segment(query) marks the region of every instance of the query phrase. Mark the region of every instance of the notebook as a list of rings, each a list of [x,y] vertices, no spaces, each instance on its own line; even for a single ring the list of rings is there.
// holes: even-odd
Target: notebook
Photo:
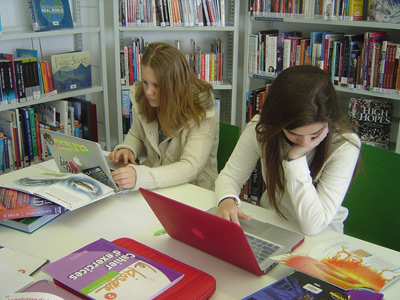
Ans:
[[[262,275],[269,271],[276,263],[267,257],[276,255],[290,253],[304,241],[304,236],[300,234],[281,228],[271,224],[252,219],[247,221],[241,220],[241,227],[235,223],[219,217],[215,215],[216,209],[215,207],[209,211],[204,211],[174,200],[143,188],[139,188],[139,190],[164,228],[171,237],[233,264],[258,275]],[[252,250],[249,240],[252,242],[261,240],[261,244],[266,244],[267,248],[272,248],[272,250],[264,249],[259,253]],[[267,255],[263,261],[257,261],[256,255],[263,254]]]
[[[60,172],[65,173],[83,173],[90,176],[99,181],[113,188],[115,192],[122,191],[113,180],[110,172],[125,165],[121,162],[117,164],[110,160],[103,151],[98,143],[53,131],[44,129],[39,129],[46,142],[52,156]]]

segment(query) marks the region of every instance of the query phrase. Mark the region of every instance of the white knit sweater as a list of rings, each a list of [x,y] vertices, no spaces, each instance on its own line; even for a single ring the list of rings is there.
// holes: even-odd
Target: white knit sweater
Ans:
[[[208,107],[213,107],[206,110],[206,117],[201,123],[199,127],[193,122],[190,122],[191,131],[183,127],[178,130],[176,137],[168,137],[159,144],[158,125],[157,121],[149,123],[138,113],[139,109],[135,100],[135,94],[136,86],[134,85],[130,91],[130,98],[133,105],[133,122],[131,127],[123,142],[115,148],[116,150],[125,148],[131,150],[137,158],[142,155],[146,155],[147,157],[142,165],[128,164],[135,169],[137,177],[136,185],[132,190],[136,190],[140,187],[150,189],[166,187],[187,183],[192,183],[201,187],[213,190],[215,180],[217,176],[217,152],[219,136],[219,124],[214,105],[214,99],[211,91],[206,100]]]
[[[313,183],[308,164],[316,151],[312,151],[305,156],[292,161],[283,160],[285,192],[280,199],[280,209],[287,218],[297,220],[303,232],[310,235],[319,233],[327,227],[343,233],[343,222],[348,214],[347,208],[341,206],[352,177],[359,155],[359,148],[335,134],[328,158],[314,182]],[[232,155],[224,168],[219,175],[216,181],[216,196],[218,201],[228,196],[238,196],[244,183],[247,181],[259,158],[262,158],[262,148],[256,137],[255,127],[259,120],[259,116],[257,114],[244,130]],[[261,206],[272,210],[266,191],[261,197]],[[343,135],[357,145],[361,145],[357,134],[349,133]],[[262,160],[262,174],[264,179],[271,175],[266,173],[264,160]],[[283,150],[282,157],[286,157],[290,145],[286,143]]]

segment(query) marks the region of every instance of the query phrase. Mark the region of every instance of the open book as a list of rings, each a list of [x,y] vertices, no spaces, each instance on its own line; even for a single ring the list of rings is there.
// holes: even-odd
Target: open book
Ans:
[[[367,289],[379,292],[395,281],[400,278],[400,262],[396,263],[375,255],[366,249],[347,240],[343,239],[324,242],[315,247],[307,254],[294,253],[270,257],[274,260],[330,283],[345,290],[354,289]]]
[[[55,172],[40,165],[31,165],[31,166],[15,172],[18,179],[12,181],[4,180],[0,183],[1,187],[12,189],[39,196],[64,207],[69,210],[74,210],[81,207],[114,194],[114,190],[106,185],[94,179],[87,175],[80,173],[76,174]]]
[[[184,274],[108,241],[104,239],[100,239],[54,262],[43,267],[42,270],[51,276],[57,281],[91,299],[152,299],[176,283],[183,278]]]

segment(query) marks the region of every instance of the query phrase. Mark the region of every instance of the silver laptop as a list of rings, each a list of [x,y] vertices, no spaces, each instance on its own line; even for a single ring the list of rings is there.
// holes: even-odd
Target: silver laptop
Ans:
[[[91,141],[44,129],[40,129],[42,136],[45,140],[52,156],[60,172],[65,173],[84,173],[114,189],[115,193],[122,190],[116,184],[113,180],[110,172],[125,165],[122,162],[117,164],[108,159],[98,143]]]
[[[276,263],[268,257],[288,253],[292,251],[304,241],[304,236],[300,234],[263,222],[254,219],[241,222],[241,227],[235,223],[219,217],[215,215],[216,207],[209,212],[203,211],[143,188],[139,188],[139,190],[168,234],[172,237],[178,240],[242,268],[258,275],[262,275],[272,268]]]

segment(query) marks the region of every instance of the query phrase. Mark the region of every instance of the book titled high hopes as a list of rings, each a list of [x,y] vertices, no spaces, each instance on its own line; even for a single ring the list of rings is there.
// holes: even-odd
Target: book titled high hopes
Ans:
[[[133,299],[150,299],[163,292],[181,279],[184,274],[128,250],[112,243],[104,239],[100,239],[54,262],[43,267],[42,270],[61,283],[86,296],[92,299]]]

